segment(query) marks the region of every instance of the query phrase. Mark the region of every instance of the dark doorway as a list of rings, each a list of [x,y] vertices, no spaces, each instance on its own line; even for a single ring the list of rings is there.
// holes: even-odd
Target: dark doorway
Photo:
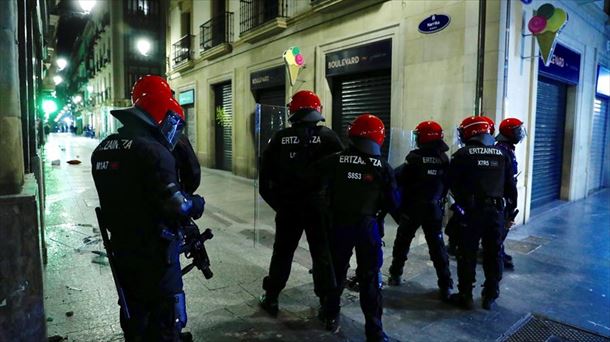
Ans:
[[[232,171],[232,131],[233,123],[232,100],[232,87],[230,82],[228,83],[219,84],[214,86],[215,104],[214,110],[215,120],[215,164],[216,168],[229,171]]]

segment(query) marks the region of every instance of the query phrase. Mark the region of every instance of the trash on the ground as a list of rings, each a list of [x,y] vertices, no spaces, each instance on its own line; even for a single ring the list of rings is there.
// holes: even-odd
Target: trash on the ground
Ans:
[[[67,285],[66,284],[66,288],[70,290],[79,291],[83,291],[82,289],[75,287]]]
[[[93,257],[91,262],[97,264],[105,266],[108,266],[109,264],[108,260],[105,256],[97,255],[94,257]]]
[[[93,250],[94,251],[90,251],[94,254],[98,255],[102,257],[107,257],[107,253],[103,251]]]
[[[58,159],[54,160],[51,162],[52,167],[53,166],[59,166],[60,164],[60,160]]]
[[[81,164],[81,161],[77,159],[73,159],[66,162],[69,164],[74,165],[76,165]]]
[[[68,311],[64,314],[68,317],[72,317],[74,314],[74,312],[72,311]]]
[[[0,302],[0,307],[3,307],[7,305],[7,301],[6,298],[4,299]]]
[[[51,317],[47,317],[46,321],[49,322],[53,322],[54,319]]]
[[[48,342],[59,342],[67,340],[67,337],[62,336],[58,335],[55,335],[48,338]]]

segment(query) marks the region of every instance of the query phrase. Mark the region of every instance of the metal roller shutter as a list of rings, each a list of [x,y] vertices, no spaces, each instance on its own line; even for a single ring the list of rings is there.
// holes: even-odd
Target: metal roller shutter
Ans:
[[[215,86],[215,91],[216,139],[216,167],[220,169],[231,171],[232,169],[232,128],[233,122],[231,84],[229,83]]]
[[[561,183],[562,177],[563,147],[565,125],[567,85],[539,76],[538,83],[534,149],[532,190],[531,201],[531,208],[535,208],[560,198]]]
[[[389,70],[382,70],[384,71],[370,73],[346,76],[333,80],[335,89],[334,93],[333,108],[333,129],[338,133],[340,137],[346,141],[346,132],[349,124],[358,116],[365,113],[370,113],[379,117],[384,123],[386,130],[386,138],[382,147],[382,154],[387,159],[390,139],[391,81],[391,74]]]
[[[590,149],[590,155],[588,177],[588,188],[590,193],[603,187],[604,183],[603,175],[604,169],[604,165],[605,149],[607,138],[606,134],[608,125],[608,102],[606,99],[596,98],[594,102],[594,106],[592,122],[592,131]]]

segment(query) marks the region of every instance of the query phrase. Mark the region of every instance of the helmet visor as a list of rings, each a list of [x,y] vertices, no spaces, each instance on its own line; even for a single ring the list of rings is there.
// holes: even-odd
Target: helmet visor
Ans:
[[[515,128],[514,133],[515,138],[515,142],[518,143],[525,139],[527,136],[527,132],[526,128],[522,125],[518,126],[520,127]]]
[[[161,123],[159,127],[161,135],[165,141],[164,141],[171,150],[173,150],[184,127],[184,122],[180,116],[176,113],[170,110],[167,114],[165,118]]]

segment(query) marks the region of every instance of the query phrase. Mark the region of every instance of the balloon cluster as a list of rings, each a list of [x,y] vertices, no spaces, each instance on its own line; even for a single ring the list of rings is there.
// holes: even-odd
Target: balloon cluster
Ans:
[[[540,6],[536,11],[536,15],[531,18],[528,23],[528,30],[534,35],[539,35],[547,32],[558,33],[563,27],[567,23],[568,15],[563,9],[554,7],[552,4],[547,3]]]

